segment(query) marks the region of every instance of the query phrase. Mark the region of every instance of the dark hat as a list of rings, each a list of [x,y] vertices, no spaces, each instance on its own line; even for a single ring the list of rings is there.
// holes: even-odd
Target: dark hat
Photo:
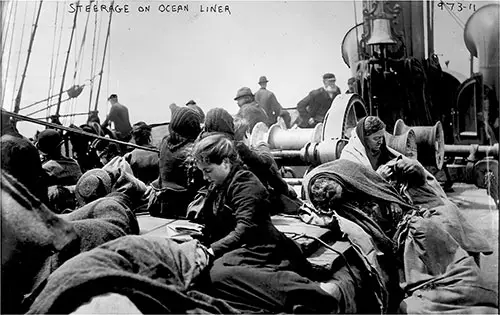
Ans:
[[[112,94],[108,97],[108,101],[109,100],[113,98],[117,98],[117,94]]]
[[[200,126],[201,122],[201,118],[199,114],[194,110],[190,108],[186,107],[181,107],[173,112],[172,118],[169,125],[169,129],[174,132],[186,138],[190,139],[194,139],[198,136],[201,131],[201,127]]]
[[[260,84],[261,83],[265,83],[269,82],[266,77],[267,76],[261,76],[259,79],[258,83]]]
[[[189,100],[186,104],[186,106],[189,105],[196,105],[196,102],[193,100]]]
[[[325,80],[336,79],[335,75],[331,73],[327,73],[323,75],[323,80]]]
[[[202,123],[205,119],[205,114],[201,108],[197,105],[193,104],[195,105],[187,105],[187,107],[193,110],[199,114],[200,116],[200,120]]]
[[[246,87],[241,87],[237,92],[237,96],[233,99],[236,100],[242,97],[247,96],[253,96],[253,94],[250,88]]]
[[[62,145],[63,141],[61,134],[57,131],[53,129],[47,129],[43,131],[38,135],[38,140],[36,144],[36,147],[43,153],[47,154],[52,152],[59,148]]]
[[[80,178],[76,184],[75,189],[75,196],[79,204],[82,205],[90,202],[97,199],[105,196],[111,192],[112,184],[112,180],[109,173],[102,169],[98,168],[96,169],[92,169],[83,174]]]
[[[208,111],[206,116],[205,123],[205,132],[222,132],[234,136],[234,120],[232,116],[225,109],[221,108],[213,108]]]

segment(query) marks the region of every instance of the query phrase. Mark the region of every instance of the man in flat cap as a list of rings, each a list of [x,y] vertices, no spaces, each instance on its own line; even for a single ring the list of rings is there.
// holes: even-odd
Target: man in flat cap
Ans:
[[[335,75],[331,73],[326,73],[323,77],[323,82],[324,86],[318,89],[312,91],[303,99],[297,104],[297,108],[301,122],[299,123],[299,127],[304,128],[310,128],[315,126],[319,123],[322,122],[332,103],[335,97],[341,93],[339,87],[335,84],[336,80]]]
[[[255,101],[255,98],[250,88],[246,87],[242,87],[237,91],[237,95],[234,99],[237,103],[240,108],[238,112],[235,117],[237,119],[244,119],[248,121],[250,126],[249,126],[251,131],[257,122],[263,122],[269,126],[269,118],[266,113],[264,109]]]
[[[103,128],[107,128],[110,122],[113,122],[117,138],[117,139],[122,141],[127,142],[131,139],[131,135],[132,127],[130,123],[129,116],[128,108],[118,102],[118,96],[115,94],[111,94],[108,99],[112,106],[108,115],[102,125]]]
[[[269,119],[269,124],[275,124],[278,117],[282,117],[287,127],[290,127],[290,122],[291,120],[290,113],[282,108],[281,104],[278,101],[274,93],[267,89],[267,83],[269,82],[265,76],[261,76],[258,83],[261,87],[255,94],[255,99],[258,104],[263,108],[267,115]]]

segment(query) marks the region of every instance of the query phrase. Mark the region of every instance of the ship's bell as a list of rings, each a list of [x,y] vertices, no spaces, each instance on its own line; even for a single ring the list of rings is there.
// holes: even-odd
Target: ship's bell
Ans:
[[[371,29],[370,36],[367,42],[368,45],[383,44],[394,44],[397,42],[392,38],[391,29],[391,25],[390,27],[391,20],[384,18],[376,18],[371,21]]]

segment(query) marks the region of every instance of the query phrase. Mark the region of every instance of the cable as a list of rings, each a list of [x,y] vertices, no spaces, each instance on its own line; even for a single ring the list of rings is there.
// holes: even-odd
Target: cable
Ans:
[[[15,100],[14,111],[14,112],[18,112],[19,110],[22,94],[25,80],[30,58],[31,57],[32,49],[34,42],[35,38],[41,11],[42,10],[43,0],[40,0],[40,4],[39,5],[38,10],[35,10],[36,14],[36,17],[33,26],[29,44],[28,48],[28,52],[25,65],[22,76],[21,77],[21,81],[17,95]]]
[[[11,37],[9,47],[9,52],[7,61],[7,65],[5,75],[5,79],[2,90],[1,101],[2,107],[3,107],[6,90],[7,83],[8,79],[8,75],[10,66],[10,62],[12,51],[14,34],[15,26],[16,19],[14,18],[13,24],[12,26]],[[17,6],[18,2],[17,1],[15,2],[14,17],[17,15]],[[0,63],[1,65],[1,61],[2,57],[0,57]],[[7,37],[7,33],[6,31],[6,35]],[[3,57],[3,52],[2,55]]]
[[[59,33],[59,38],[56,56],[57,56],[56,61],[54,67],[54,72],[57,72],[58,67],[59,59],[61,48],[62,38],[64,27],[64,21],[66,14],[63,12],[62,16],[61,25]],[[54,76],[51,89],[49,94],[53,94],[54,92],[55,86],[55,82],[56,76]],[[50,109],[49,112],[50,114]]]
[[[13,92],[12,95],[13,96],[11,109],[14,105],[14,99],[18,74],[21,57],[22,46],[24,37],[26,22],[28,3],[29,2],[25,2],[24,5],[25,5],[25,9],[23,23],[21,34],[20,44],[19,51],[19,56],[17,61],[16,70],[14,78]]]
[[[4,38],[6,39],[10,28],[10,21],[12,17],[12,13],[14,5],[11,5],[10,7],[9,14],[7,20],[5,24],[4,23],[3,24],[4,20],[2,16],[2,33],[5,28],[5,35],[2,34],[2,48],[2,52],[0,56],[0,64],[3,59],[3,55],[5,50],[5,45],[6,47],[7,40],[3,40]],[[15,13],[14,15],[14,22],[15,24]],[[12,29],[14,30],[14,25],[13,25]],[[6,23],[7,27],[4,26]],[[16,7],[17,9],[17,4]]]
[[[90,67],[91,73],[91,77],[95,76],[94,75],[94,70],[95,64],[94,60],[96,49],[96,43],[97,23],[97,14],[95,14],[94,25],[94,29],[92,47],[91,63]],[[92,108],[92,102],[93,88],[93,84],[91,84],[90,89],[89,103],[88,110],[90,112]],[[92,0],[91,0],[91,4],[92,2]]]
[[[59,7],[59,2],[56,2],[56,9],[54,25],[53,43],[52,48],[52,54],[50,67],[49,72],[49,87],[47,93],[48,93],[47,98],[47,106],[50,105],[49,101],[54,80],[54,58],[58,58],[55,55],[56,44],[57,28],[58,15],[59,15],[58,11]],[[50,116],[50,109],[47,107],[47,116]]]
[[[110,13],[108,22],[108,26],[104,49],[102,62],[101,67],[101,74],[98,87],[96,98],[95,106],[94,110],[97,111],[99,97],[101,85],[102,83],[102,74],[105,62],[106,54],[109,40],[110,36],[111,25],[112,17],[113,10],[110,10]],[[111,2],[111,6],[115,5],[114,4],[114,0]],[[108,85],[109,83],[109,75],[108,77]]]
[[[64,84],[67,68],[71,46],[72,45],[77,21],[78,11],[74,12],[74,17],[72,29],[70,38],[70,42],[68,48],[66,59],[64,67],[63,74],[61,82],[59,97],[58,103],[60,103],[64,86]],[[59,104],[56,110],[56,115],[59,115],[60,108],[60,104]],[[79,5],[80,1],[77,1],[77,5]]]
[[[77,61],[78,65],[78,69],[76,64],[75,67],[74,80],[76,79],[77,71],[79,74],[83,63],[81,62],[83,54],[83,53],[85,50],[85,44],[87,35],[88,25],[90,17],[90,12],[89,10],[87,17],[84,30],[84,34],[83,34],[79,52],[78,53]],[[90,4],[92,4],[92,2],[94,1],[90,0]]]

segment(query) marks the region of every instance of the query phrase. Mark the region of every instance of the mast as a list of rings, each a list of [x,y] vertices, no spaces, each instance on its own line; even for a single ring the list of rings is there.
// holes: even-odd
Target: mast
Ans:
[[[108,43],[110,35],[111,23],[113,10],[110,10],[110,14],[108,24],[108,28],[105,43],[101,68],[99,81],[98,88],[96,95],[96,98],[94,110],[96,113],[98,109],[98,105],[100,90],[102,82],[103,72],[105,61]],[[114,2],[113,0],[110,5],[113,6]]]
[[[69,55],[71,48],[75,30],[76,28],[76,24],[77,20],[78,10],[76,10],[73,22],[73,26],[70,38],[67,54],[64,67],[60,90],[58,99],[56,112],[55,116],[57,117],[59,116],[61,101],[62,96],[64,87],[64,83],[68,64],[69,59]],[[79,5],[80,1],[77,1],[77,5]]]
[[[43,2],[43,0],[40,0],[40,3],[35,22],[33,26],[33,30],[31,36],[29,45],[28,50],[25,66],[17,95],[15,101],[14,113],[18,113],[19,111],[22,93],[25,79],[26,75],[32,50],[33,45],[36,32],[40,15]]]

